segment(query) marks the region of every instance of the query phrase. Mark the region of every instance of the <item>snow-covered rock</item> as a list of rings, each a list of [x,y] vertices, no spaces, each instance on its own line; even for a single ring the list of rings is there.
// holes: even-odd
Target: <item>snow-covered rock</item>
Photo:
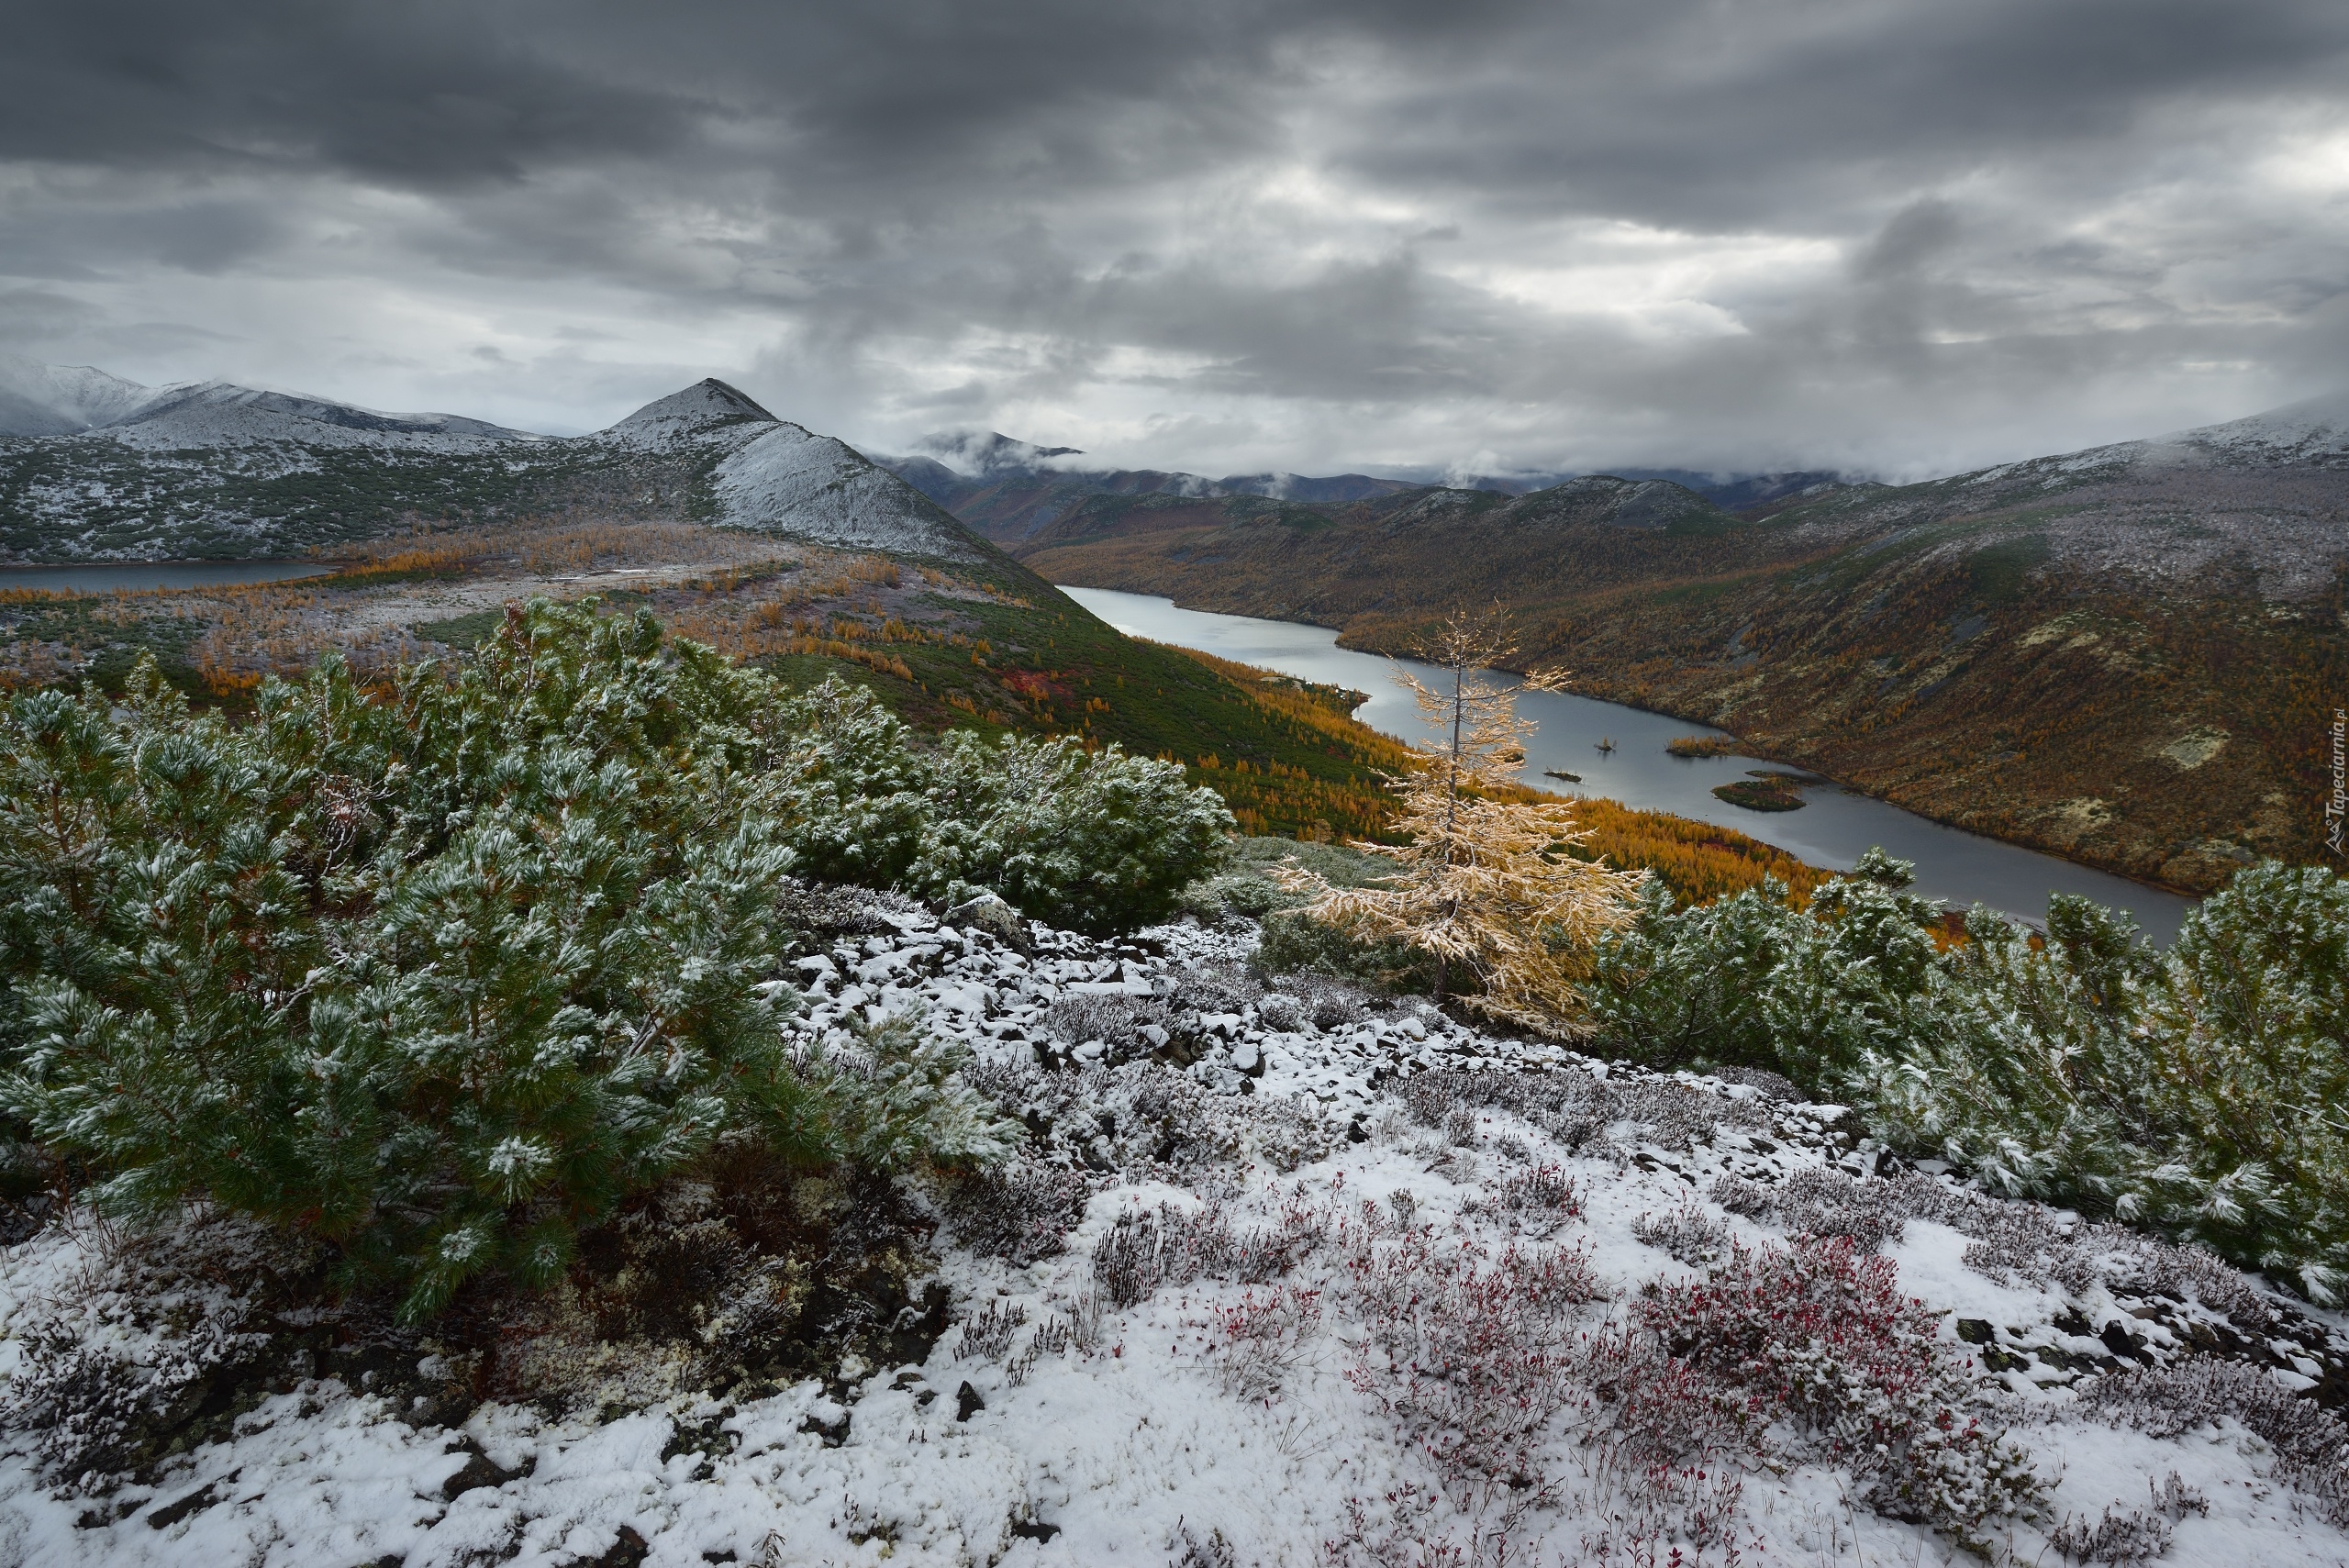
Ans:
[[[266,1396],[219,1440],[201,1443],[97,1499],[50,1488],[31,1465],[32,1433],[0,1443],[0,1560],[14,1563],[1134,1563],[1498,1562],[1641,1562],[1927,1563],[2062,1562],[2066,1546],[2125,1540],[2181,1565],[2349,1562],[2326,1462],[2224,1413],[2106,1396],[2143,1368],[2223,1366],[2281,1388],[2343,1365],[2342,1327],[2199,1255],[1913,1172],[1845,1129],[1842,1110],[1784,1098],[1784,1084],[1658,1073],[1478,1031],[1410,1001],[1377,1002],[1308,981],[1267,992],[1243,974],[1252,932],[1178,925],[1106,943],[1037,927],[1024,953],[985,930],[886,906],[797,959],[807,1004],[786,1026],[812,1045],[896,1014],[972,1050],[998,1086],[1040,1072],[1063,1123],[1165,1106],[1170,1041],[1198,1051],[1174,1070],[1243,1131],[1233,1160],[1157,1156],[1132,1129],[1104,1132],[1062,1251],[1014,1258],[939,1233],[940,1271],[959,1321],[918,1362],[726,1396],[685,1392],[621,1410],[487,1402],[444,1427],[425,1409],[325,1377]],[[1973,1414],[2028,1453],[2044,1491],[2037,1512],[1988,1522],[1975,1545],[1869,1508],[1864,1467],[1783,1424],[1721,1447],[1702,1473],[1626,1469],[1612,1401],[1650,1394],[1607,1382],[1638,1304],[1821,1229],[1846,1236],[1924,1304],[1930,1357],[1972,1389]],[[177,1352],[123,1316],[124,1271],[98,1228],[60,1224],[10,1251],[0,1272],[0,1373],[17,1374],[24,1335],[71,1303],[86,1337],[162,1364]],[[1521,1444],[1529,1472],[1475,1480],[1487,1436],[1446,1427],[1495,1391],[1550,1411]],[[1068,1033],[1120,1007],[1166,1026],[1074,1052]],[[199,1284],[173,1319],[239,1323],[236,1301]]]

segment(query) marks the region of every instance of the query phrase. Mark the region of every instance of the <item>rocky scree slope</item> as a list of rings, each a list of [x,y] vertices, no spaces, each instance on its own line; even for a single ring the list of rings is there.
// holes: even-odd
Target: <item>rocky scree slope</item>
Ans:
[[[496,1351],[531,1373],[529,1397],[501,1393],[476,1352],[420,1337],[321,1356],[315,1313],[276,1318],[232,1283],[261,1269],[203,1226],[129,1248],[69,1216],[13,1244],[0,1277],[0,1543],[19,1562],[1489,1562],[1501,1537],[1512,1561],[1826,1560],[1908,1564],[1978,1560],[2326,1563],[2349,1554],[2343,1327],[2203,1256],[1905,1167],[1776,1080],[1652,1073],[1468,1029],[1423,1005],[1250,973],[1252,928],[1180,925],[1098,943],[974,906],[941,917],[891,898],[816,889],[797,966],[808,1005],[788,1026],[804,1042],[852,1051],[857,1028],[896,1018],[974,1053],[966,1076],[1025,1128],[1020,1150],[977,1184],[932,1192],[928,1283],[885,1334],[843,1321],[841,1359],[783,1381],[731,1381],[709,1351],[752,1320],[780,1334],[806,1295],[766,1267],[711,1268],[724,1228],[681,1190],[661,1258],[711,1295],[707,1314],[627,1337],[559,1313]],[[68,1389],[99,1392],[120,1431],[30,1419]],[[74,1466],[91,1440],[149,1445],[121,1473]],[[856,1200],[816,1181],[792,1202],[818,1211]]]
[[[1836,484],[1730,516],[1688,492],[1633,492],[1627,482],[1578,481],[1519,499],[1442,491],[1348,506],[1097,499],[1018,549],[1021,558],[1055,582],[1164,594],[1195,607],[1333,624],[1351,646],[1401,651],[1425,621],[1457,599],[1497,597],[1517,609],[1531,661],[1571,668],[1582,691],[1724,727],[1765,756],[1817,770],[1944,821],[2189,891],[2207,891],[2254,858],[2320,859],[2332,710],[2349,685],[2349,400],[2332,397],[2219,426],[1895,487]]]

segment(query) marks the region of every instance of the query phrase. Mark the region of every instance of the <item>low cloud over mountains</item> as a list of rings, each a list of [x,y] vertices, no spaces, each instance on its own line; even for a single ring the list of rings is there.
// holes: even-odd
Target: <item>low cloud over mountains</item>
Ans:
[[[2332,386],[2349,329],[2349,116],[2339,93],[2349,14],[2317,0],[1991,0],[1986,4],[1531,5],[1005,6],[326,6],[235,0],[224,6],[39,5],[16,21],[0,71],[0,349],[163,383],[218,373],[379,406],[465,406],[502,424],[561,433],[592,429],[707,367],[875,450],[942,427],[1010,429],[1118,467],[1203,473],[1549,473],[1642,466],[1920,475],[2229,417]]]

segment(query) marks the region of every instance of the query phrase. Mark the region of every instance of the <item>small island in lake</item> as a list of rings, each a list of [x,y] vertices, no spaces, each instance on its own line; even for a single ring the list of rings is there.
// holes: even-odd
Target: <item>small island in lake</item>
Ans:
[[[1722,801],[1752,810],[1779,812],[1799,809],[1805,805],[1798,789],[1804,781],[1800,775],[1768,770],[1753,770],[1747,778],[1715,787],[1711,793]]]

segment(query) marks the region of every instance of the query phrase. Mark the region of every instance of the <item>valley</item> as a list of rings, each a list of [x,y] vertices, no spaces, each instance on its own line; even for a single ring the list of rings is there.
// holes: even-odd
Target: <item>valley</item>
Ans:
[[[0,688],[121,683],[143,654],[194,700],[239,707],[268,676],[296,677],[330,653],[380,683],[406,665],[467,653],[525,600],[595,598],[608,612],[646,610],[672,631],[808,686],[833,673],[867,685],[916,729],[1058,735],[1181,762],[1192,782],[1215,788],[1244,832],[1319,840],[1383,837],[1394,810],[1384,779],[1408,766],[1401,746],[1352,717],[1363,695],[1120,634],[897,478],[841,443],[780,420],[724,383],[707,381],[650,405],[600,434],[556,440],[443,416],[389,416],[220,385],[110,401],[123,422],[58,436],[0,440],[0,540],[22,562],[255,561],[295,554],[324,572],[290,580],[77,594],[0,584]],[[1654,868],[1685,895],[1704,896],[1776,877],[1802,890],[1815,874],[1798,859],[1731,830],[1625,809],[1609,814],[1602,840],[1610,856]]]
[[[1343,646],[1399,653],[1433,615],[1457,602],[1501,601],[1516,613],[1530,664],[1566,666],[1584,694],[1721,727],[1755,757],[1814,769],[1939,820],[2187,892],[2205,892],[2258,856],[2312,862],[2321,855],[2320,740],[2349,683],[2349,410],[2326,406],[1904,487],[1827,484],[1732,513],[1672,483],[1591,477],[1521,495],[1437,489],[1334,505],[1247,497],[1091,496],[1012,548],[1020,560],[1057,582],[1165,595],[1187,606],[1336,627]]]

